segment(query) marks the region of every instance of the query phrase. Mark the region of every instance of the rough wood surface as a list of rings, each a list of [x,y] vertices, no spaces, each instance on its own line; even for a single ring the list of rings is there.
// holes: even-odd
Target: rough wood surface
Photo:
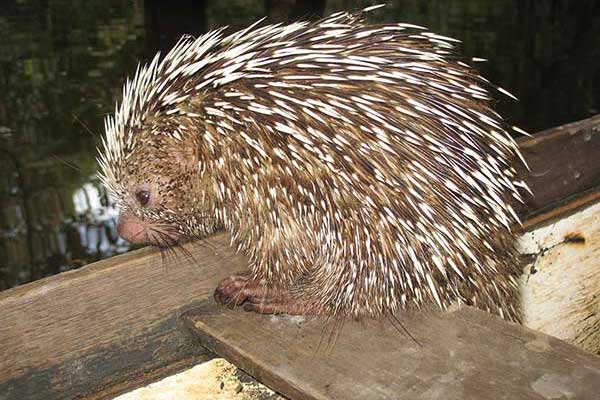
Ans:
[[[197,302],[211,297],[217,281],[222,277],[246,266],[244,258],[234,255],[224,234],[210,239],[211,245],[188,245],[195,260],[191,262],[183,256],[167,260],[164,266],[159,253],[144,249],[0,293],[0,399],[31,400],[35,399],[110,398],[118,392],[180,370],[210,357],[200,346],[195,345],[177,325],[178,316]]]
[[[230,310],[207,301],[202,308],[183,314],[186,323],[203,344],[277,391],[294,400],[357,399],[448,399],[565,399],[569,398],[596,400],[600,391],[600,358],[552,337],[511,324],[478,310],[465,307],[455,312],[445,313],[425,312],[406,317],[402,323],[418,341],[420,345],[386,322],[346,322],[332,344],[328,344],[328,334],[324,333],[322,320],[314,318],[260,315],[237,310]]]
[[[587,119],[539,132],[531,137],[519,139],[519,146],[531,170],[526,171],[524,167],[520,167],[520,172],[536,196],[527,198],[526,206],[519,210],[522,215],[530,218],[539,213],[545,212],[561,203],[572,200],[573,197],[600,187],[600,114]]]
[[[595,354],[600,354],[600,199],[596,202],[568,216],[533,230],[523,235],[519,242],[520,252],[530,257],[521,280],[521,295],[524,313],[524,325],[565,340]]]
[[[254,380],[233,365],[222,358],[216,358],[197,365],[187,370],[165,378],[149,385],[124,394],[113,400],[286,400],[268,388]]]

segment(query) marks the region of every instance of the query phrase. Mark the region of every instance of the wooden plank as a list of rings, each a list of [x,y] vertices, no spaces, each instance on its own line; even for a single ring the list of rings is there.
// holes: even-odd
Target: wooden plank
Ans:
[[[211,357],[177,326],[178,315],[199,301],[210,298],[219,279],[246,266],[245,260],[230,249],[228,239],[222,234],[210,239],[211,246],[191,245],[187,247],[194,258],[193,262],[182,256],[168,260],[166,269],[158,253],[146,249],[99,262],[82,269],[61,274],[0,293],[0,399],[27,399],[110,398],[123,391],[182,369]]]
[[[595,202],[567,216],[536,228],[524,234],[519,241],[520,252],[525,255],[529,261],[524,269],[524,274],[521,279],[521,297],[524,313],[524,325],[572,343],[592,353],[600,354],[600,262],[600,199]]]
[[[187,370],[165,378],[149,385],[118,396],[115,400],[156,400],[160,399],[179,400],[285,400],[285,399],[243,373],[235,366],[221,358],[215,358],[206,362],[197,365]]]
[[[543,212],[533,214],[530,217],[523,221],[522,231],[532,231],[538,227],[546,226],[567,217],[600,201],[600,185],[598,188],[591,190],[586,193],[583,193],[562,204],[558,205]]]
[[[590,118],[561,126],[537,133],[531,137],[519,139],[519,146],[531,170],[526,171],[524,167],[520,167],[520,172],[535,195],[527,197],[525,207],[520,208],[521,215],[530,218],[537,214],[545,212],[578,195],[600,187],[600,114]]]
[[[552,337],[501,320],[484,312],[467,307],[450,313],[424,312],[408,316],[402,322],[421,345],[394,328],[392,324],[373,321],[362,323],[348,320],[335,338],[335,344],[327,346],[323,320],[318,318],[260,315],[237,310],[229,310],[208,300],[202,307],[184,314],[184,322],[203,344],[272,388],[293,400],[356,399],[491,399],[541,399],[560,398],[597,399],[600,392],[600,358]]]

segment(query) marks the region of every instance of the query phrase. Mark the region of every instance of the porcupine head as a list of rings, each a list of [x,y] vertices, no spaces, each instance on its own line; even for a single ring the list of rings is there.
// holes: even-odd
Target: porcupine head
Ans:
[[[259,312],[318,313],[353,316],[392,313],[429,302],[444,308],[458,300],[516,320],[516,275],[512,226],[517,220],[510,201],[521,199],[516,187],[525,185],[517,179],[512,163],[519,153],[501,118],[490,107],[486,81],[452,54],[452,40],[408,24],[366,26],[357,15],[337,13],[319,22],[249,28],[225,37],[221,29],[196,39],[185,37],[161,60],[158,55],[125,84],[122,102],[106,121],[106,135],[100,157],[100,176],[121,209],[118,233],[130,242],[170,247],[225,227],[240,250],[249,256],[251,275],[228,278],[220,284],[215,296],[221,302],[237,305],[243,302]]]

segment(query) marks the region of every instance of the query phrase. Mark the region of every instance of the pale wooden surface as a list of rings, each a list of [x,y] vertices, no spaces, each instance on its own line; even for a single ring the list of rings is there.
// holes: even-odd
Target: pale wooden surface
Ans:
[[[0,293],[0,399],[64,399],[86,396],[90,398],[106,398],[132,386],[203,361],[211,357],[177,327],[177,316],[197,302],[210,298],[218,281],[223,277],[246,266],[245,258],[235,255],[229,244],[229,239],[222,234],[210,239],[211,245],[189,245],[194,262],[181,255],[167,260],[165,268],[157,251],[142,250],[96,263],[87,267],[55,276]]]
[[[286,400],[259,383],[240,377],[240,371],[233,365],[220,357],[200,364],[180,373],[168,377],[144,387],[119,396],[113,400]]]
[[[539,227],[523,235],[519,243],[521,253],[529,255],[530,260],[521,279],[521,290],[525,325],[567,341],[595,354],[600,354],[600,200],[596,203],[590,204],[566,217]]]
[[[402,322],[421,345],[392,327],[389,322],[346,322],[332,344],[328,344],[328,335],[323,333],[323,319],[297,317],[260,315],[237,310],[229,310],[210,301],[202,307],[184,314],[184,319],[203,344],[277,391],[294,400],[357,399],[381,400],[388,399],[476,399],[480,400],[517,399],[582,399],[597,400],[600,392],[600,358],[550,336],[508,323],[481,311],[465,307],[458,311],[446,313],[423,312],[404,318]]]

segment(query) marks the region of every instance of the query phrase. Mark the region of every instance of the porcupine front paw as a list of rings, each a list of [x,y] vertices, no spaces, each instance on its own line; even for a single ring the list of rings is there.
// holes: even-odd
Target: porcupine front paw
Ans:
[[[301,301],[297,299],[287,292],[270,289],[244,275],[233,275],[221,281],[215,290],[214,297],[216,301],[230,308],[244,304],[244,310],[265,314],[286,314],[293,315],[316,314],[313,310]]]
[[[226,278],[219,283],[214,293],[214,298],[217,302],[225,305],[231,308],[242,304],[251,298],[258,298],[266,296],[266,288],[262,285],[246,276],[242,275],[233,275]]]

